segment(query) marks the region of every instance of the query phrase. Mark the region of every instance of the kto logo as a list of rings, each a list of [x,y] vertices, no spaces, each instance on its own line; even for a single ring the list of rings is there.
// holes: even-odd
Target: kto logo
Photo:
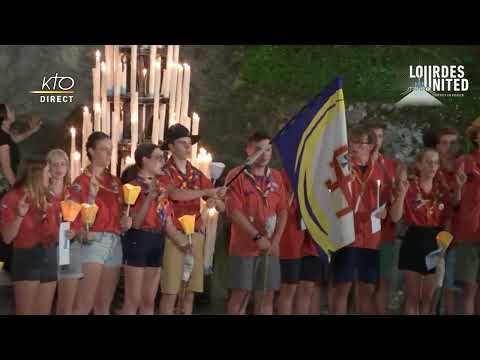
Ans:
[[[75,85],[75,81],[72,77],[66,76],[59,76],[57,72],[54,76],[49,77],[45,76],[43,78],[41,90],[31,91],[32,94],[41,94],[40,99],[40,103],[73,103],[73,95],[68,94],[74,94],[73,89]]]

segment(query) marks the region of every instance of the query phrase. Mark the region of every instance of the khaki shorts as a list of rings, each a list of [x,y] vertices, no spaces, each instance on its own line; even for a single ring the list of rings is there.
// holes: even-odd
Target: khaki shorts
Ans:
[[[462,243],[457,245],[456,250],[456,265],[455,280],[461,282],[472,283],[480,281],[480,244],[476,243],[471,244],[467,243]]]
[[[179,250],[170,238],[166,237],[165,247],[163,261],[163,269],[161,279],[161,290],[163,294],[177,295],[180,291],[183,271],[184,253]],[[205,238],[203,234],[195,233],[192,236],[194,263],[191,277],[187,285],[187,291],[198,293],[203,293],[203,286],[204,268],[203,264],[204,260],[204,246]]]

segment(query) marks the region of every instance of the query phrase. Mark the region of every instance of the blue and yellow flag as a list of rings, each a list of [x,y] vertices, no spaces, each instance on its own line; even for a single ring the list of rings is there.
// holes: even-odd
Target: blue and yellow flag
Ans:
[[[327,87],[311,102],[298,113],[273,140],[279,151],[284,165],[299,203],[303,222],[317,244],[328,254],[352,243],[355,239],[353,213],[350,188],[351,174],[347,156],[348,152],[347,133],[344,98],[342,88],[342,80],[338,78]]]

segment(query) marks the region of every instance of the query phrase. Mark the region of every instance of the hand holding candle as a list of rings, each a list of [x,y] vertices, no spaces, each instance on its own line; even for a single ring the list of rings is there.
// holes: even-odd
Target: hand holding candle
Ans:
[[[381,185],[381,181],[379,178],[377,181],[377,209],[381,208],[380,207],[380,193]]]
[[[136,202],[141,191],[141,187],[139,186],[134,186],[130,184],[126,184],[124,185],[123,186],[123,191],[124,201],[127,205],[127,211],[126,216],[128,217],[129,216],[130,206],[134,205]]]

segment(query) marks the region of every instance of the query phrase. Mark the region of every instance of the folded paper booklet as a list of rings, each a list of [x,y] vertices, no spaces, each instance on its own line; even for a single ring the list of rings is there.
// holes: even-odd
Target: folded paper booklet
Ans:
[[[374,234],[380,231],[381,231],[381,215],[384,211],[386,207],[386,204],[383,204],[383,205],[371,213],[371,218],[372,234]]]
[[[442,250],[441,249],[437,249],[428,254],[425,259],[425,262],[427,270],[429,271],[433,269],[438,266],[439,263],[441,258],[441,254]]]
[[[58,245],[59,253],[59,266],[69,265],[70,263],[70,241],[66,235],[67,230],[70,230],[70,222],[62,222],[59,229],[59,247]]]

